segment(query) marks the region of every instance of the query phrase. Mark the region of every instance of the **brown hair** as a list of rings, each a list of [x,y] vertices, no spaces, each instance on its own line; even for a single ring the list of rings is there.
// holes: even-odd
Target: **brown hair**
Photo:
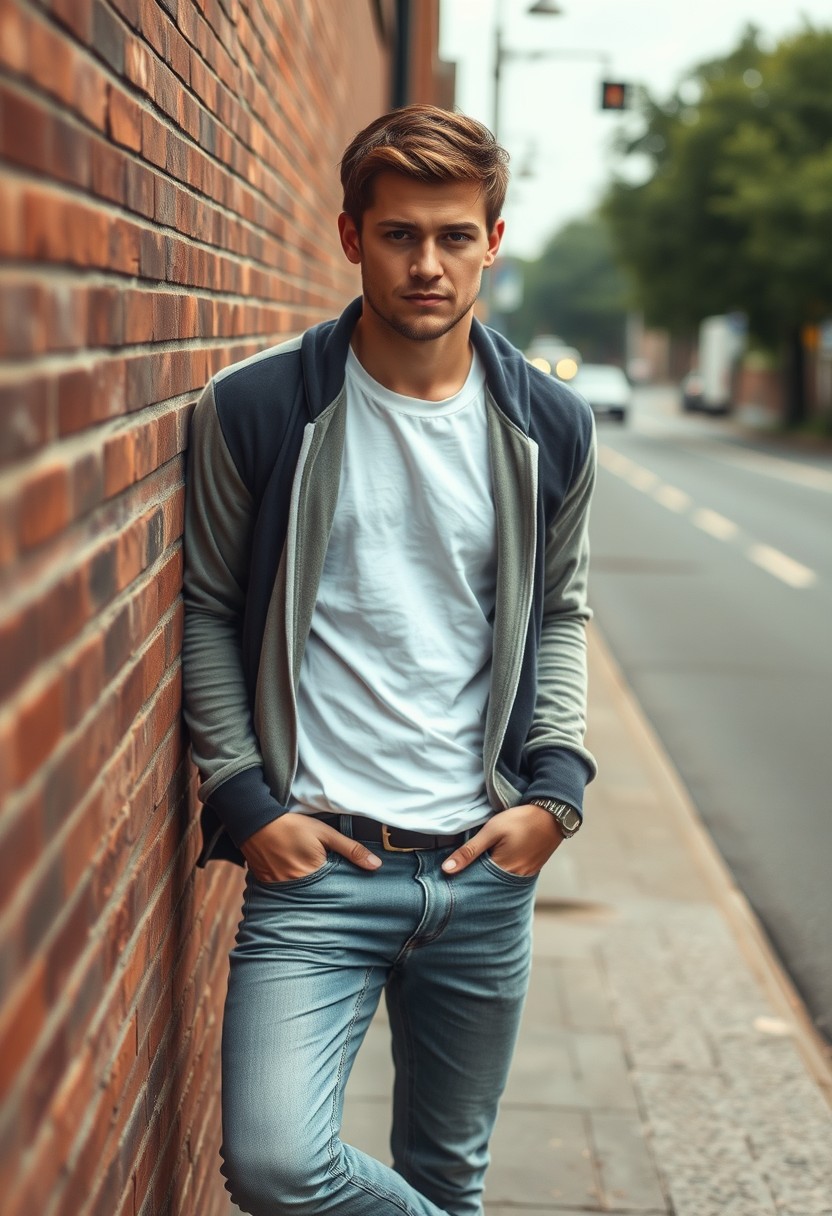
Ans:
[[[341,180],[344,193],[343,209],[359,227],[364,211],[372,205],[373,178],[380,172],[391,171],[425,182],[469,181],[479,183],[485,197],[487,225],[490,232],[500,215],[508,183],[508,154],[484,125],[466,115],[425,104],[413,104],[382,115],[357,134],[346,149],[340,164]]]

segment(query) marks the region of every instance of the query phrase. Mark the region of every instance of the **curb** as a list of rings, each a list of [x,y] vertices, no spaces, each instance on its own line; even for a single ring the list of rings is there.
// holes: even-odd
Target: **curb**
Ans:
[[[791,1028],[794,1040],[811,1078],[832,1108],[832,1050],[812,1023],[801,998],[779,960],[760,922],[717,849],[669,756],[626,680],[597,624],[593,621],[589,627],[590,644],[596,658],[606,670],[609,685],[616,700],[615,710],[643,747],[646,760],[666,798],[666,803],[739,946],[754,975],[777,1012]]]

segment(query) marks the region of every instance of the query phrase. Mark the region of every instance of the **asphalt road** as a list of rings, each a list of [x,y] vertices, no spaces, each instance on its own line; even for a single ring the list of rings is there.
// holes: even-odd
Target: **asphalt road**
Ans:
[[[641,704],[673,760],[718,848],[756,911],[819,1028],[832,1039],[832,455],[800,452],[774,441],[744,438],[729,421],[680,414],[672,391],[644,389],[626,426],[599,421],[599,482],[593,510],[591,597],[597,622]]]

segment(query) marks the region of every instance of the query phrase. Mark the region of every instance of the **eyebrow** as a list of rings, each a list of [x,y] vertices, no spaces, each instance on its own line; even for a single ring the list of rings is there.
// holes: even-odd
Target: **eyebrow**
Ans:
[[[473,233],[478,233],[481,226],[474,222],[461,221],[463,222],[445,224],[440,227],[440,231],[461,231]],[[386,219],[378,222],[376,226],[380,228],[403,229],[414,231],[418,229],[419,226],[409,221],[390,219]]]

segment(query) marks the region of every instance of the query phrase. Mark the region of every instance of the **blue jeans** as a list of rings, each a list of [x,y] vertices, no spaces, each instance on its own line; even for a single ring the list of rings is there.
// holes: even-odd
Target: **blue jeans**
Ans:
[[[444,876],[439,866],[451,850],[382,853],[383,867],[368,874],[334,853],[318,871],[301,879],[265,884],[247,876],[243,916],[232,953],[223,1031],[223,1173],[234,1203],[252,1216],[400,1216],[480,1216],[489,1140],[508,1071],[528,982],[535,878],[510,875],[484,855],[455,876]],[[391,1142],[393,1169],[343,1142],[339,1137],[346,1082],[383,990],[392,1031],[395,1072]]]

